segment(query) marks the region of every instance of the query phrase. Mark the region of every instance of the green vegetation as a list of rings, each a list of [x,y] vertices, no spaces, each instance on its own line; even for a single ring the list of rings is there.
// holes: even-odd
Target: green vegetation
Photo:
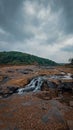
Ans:
[[[4,64],[7,65],[19,65],[28,64],[32,64],[45,65],[51,65],[49,66],[53,65],[51,66],[55,65],[59,65],[53,61],[43,58],[42,58],[28,54],[20,52],[12,51],[8,52],[0,52],[0,65]]]

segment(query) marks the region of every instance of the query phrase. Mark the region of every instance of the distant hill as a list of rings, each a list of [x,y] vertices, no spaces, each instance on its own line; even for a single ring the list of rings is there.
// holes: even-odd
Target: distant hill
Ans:
[[[43,58],[28,54],[20,52],[12,51],[8,52],[0,52],[0,65],[4,64],[7,65],[18,65],[31,64],[43,65],[47,65],[46,66],[48,65],[50,66],[59,65],[57,63],[51,60]]]

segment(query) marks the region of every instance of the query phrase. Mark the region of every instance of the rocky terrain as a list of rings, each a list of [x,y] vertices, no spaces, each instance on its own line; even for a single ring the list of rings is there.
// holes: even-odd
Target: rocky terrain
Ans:
[[[0,130],[73,130],[73,68],[69,66],[46,67],[42,66],[28,65],[24,65],[26,66],[0,66]]]

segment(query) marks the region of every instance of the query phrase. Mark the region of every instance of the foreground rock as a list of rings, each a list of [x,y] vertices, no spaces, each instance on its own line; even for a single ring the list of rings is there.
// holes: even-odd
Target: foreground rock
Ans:
[[[16,66],[12,67],[5,67],[1,68],[0,73],[0,130],[73,130],[73,81],[72,77],[73,73],[72,68],[60,67],[56,68],[48,68],[36,66]]]
[[[38,130],[69,130],[69,127],[67,121],[69,122],[70,121],[73,119],[71,114],[73,111],[73,109],[61,104],[59,101],[55,100],[49,100],[39,99],[35,94],[31,94],[31,93],[24,96],[20,96],[16,95],[11,97],[6,100],[6,99],[0,101],[0,129],[3,130],[9,129],[12,130],[16,130],[14,129],[21,130],[33,130],[31,129]],[[68,117],[66,117],[66,114],[67,112],[67,116],[70,116]]]

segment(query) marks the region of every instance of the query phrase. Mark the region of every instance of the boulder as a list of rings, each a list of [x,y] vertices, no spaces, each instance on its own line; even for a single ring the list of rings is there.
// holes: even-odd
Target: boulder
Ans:
[[[61,83],[58,87],[58,90],[62,92],[62,93],[66,92],[71,93],[73,93],[73,82],[65,82]]]

